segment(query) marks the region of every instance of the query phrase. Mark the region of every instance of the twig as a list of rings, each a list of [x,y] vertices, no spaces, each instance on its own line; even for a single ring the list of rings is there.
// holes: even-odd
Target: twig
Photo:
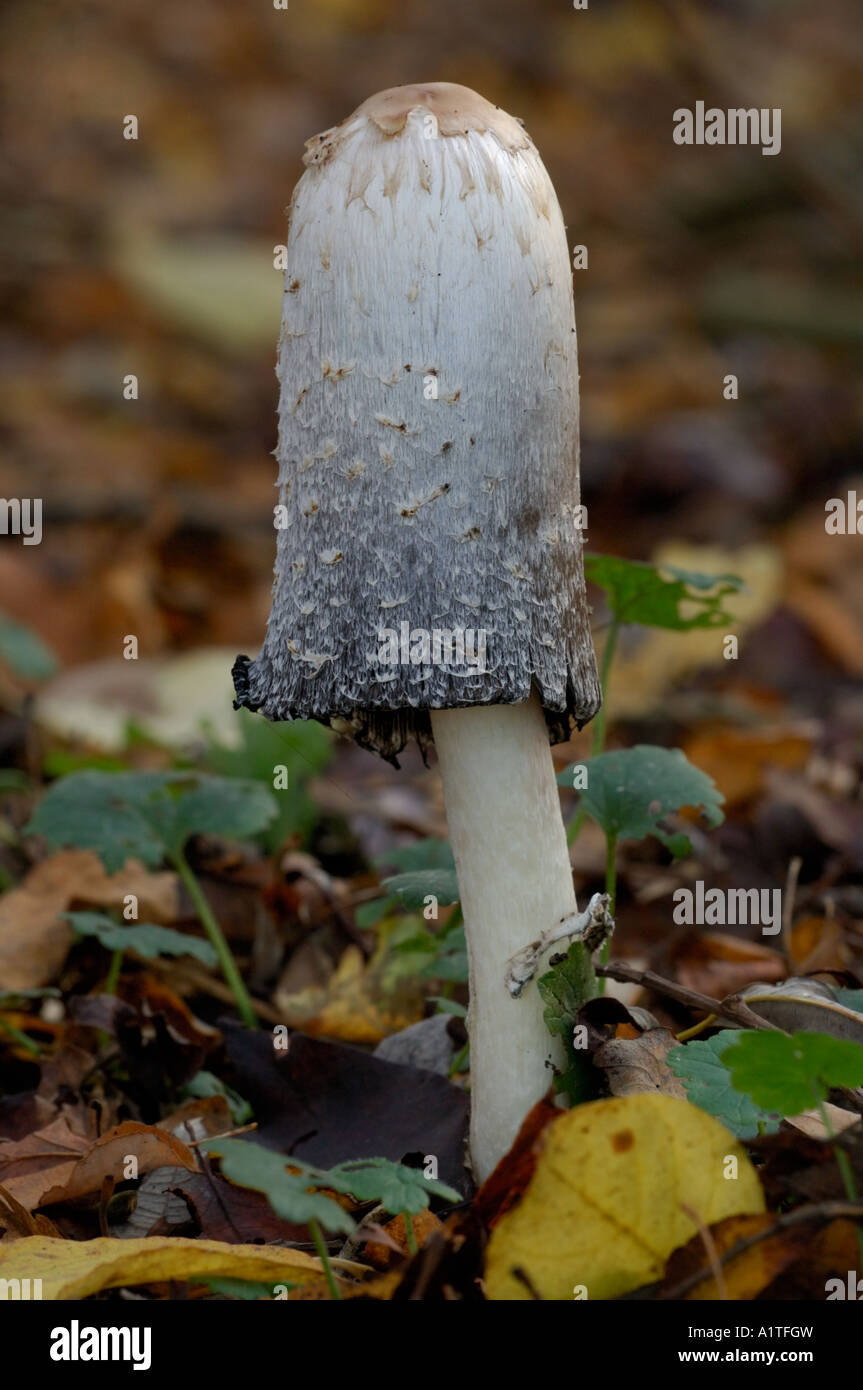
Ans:
[[[858,1219],[863,1216],[863,1202],[827,1201],[799,1208],[778,1217],[775,1223],[751,1236],[740,1239],[719,1257],[719,1263],[723,1266],[763,1241],[786,1230],[813,1222],[825,1224],[829,1221],[840,1218]],[[683,1297],[712,1273],[712,1269],[700,1269],[669,1290],[660,1294],[661,1300],[675,1300]]]
[[[791,930],[798,880],[802,865],[802,857],[796,855],[789,862],[783,899],[781,943],[790,962],[792,958],[792,941]]]
[[[680,1203],[681,1210],[686,1214],[696,1227],[704,1248],[714,1277],[718,1287],[720,1299],[724,1301],[728,1301],[728,1292],[717,1250],[716,1244],[710,1231],[696,1211],[685,1203]]]
[[[257,1129],[259,1122],[252,1122],[248,1124],[216,1135],[207,1135],[198,1139],[192,1139],[185,1141],[188,1148],[192,1148],[201,1144],[232,1137]]]
[[[687,1006],[715,1014],[720,1018],[728,1020],[743,1028],[783,1032],[751,1010],[738,995],[732,995],[721,1001],[717,1000],[662,977],[649,970],[639,970],[620,962],[613,962],[606,965],[600,964],[595,965],[596,974],[623,982],[634,983],[653,990]]]
[[[208,1154],[204,1153],[200,1156],[202,1173],[215,1201],[219,1208],[223,1217],[234,1233],[238,1243],[243,1243],[243,1236],[238,1229],[230,1211],[218,1187],[212,1172]],[[184,1121],[181,1127],[192,1133],[190,1121]],[[192,1140],[191,1142],[200,1143],[200,1140]]]

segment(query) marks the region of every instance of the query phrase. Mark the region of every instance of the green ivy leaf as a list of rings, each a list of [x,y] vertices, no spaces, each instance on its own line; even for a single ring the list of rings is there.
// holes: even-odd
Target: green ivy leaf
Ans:
[[[220,1157],[222,1175],[239,1185],[264,1193],[277,1215],[292,1223],[303,1224],[315,1219],[325,1230],[349,1234],[355,1227],[354,1219],[331,1198],[309,1189],[316,1185],[327,1185],[318,1171],[292,1157],[288,1158],[253,1143],[236,1139],[216,1138],[202,1142],[201,1147]],[[288,1173],[286,1164],[301,1169],[299,1173]]]
[[[459,1002],[444,996],[429,996],[428,1002],[433,1003],[437,1005],[437,1013],[450,1015],[465,1019],[467,1018],[467,1008]]]
[[[168,855],[178,853],[192,834],[207,833],[243,837],[263,829],[278,811],[273,794],[258,783],[178,771],[113,773],[87,770],[70,774],[51,786],[24,831],[42,837],[52,846],[90,849],[99,855],[107,873],[116,873],[131,856],[154,868]]]
[[[666,565],[660,566],[594,553],[584,557],[585,576],[605,591],[610,609],[619,622],[679,631],[727,625],[734,618],[722,608],[723,598],[744,588],[741,578],[730,574],[710,575]],[[685,616],[680,610],[683,602],[697,610]]]
[[[556,1081],[556,1089],[566,1094],[571,1104],[578,1104],[598,1096],[600,1087],[599,1074],[583,1050],[575,1049],[573,1034],[579,1009],[596,994],[596,979],[589,952],[582,942],[571,942],[566,955],[537,980],[537,987],[545,1006],[543,1018],[551,1034],[563,1038],[567,1056],[567,1069]]]
[[[63,914],[78,935],[96,937],[105,948],[112,951],[134,950],[138,955],[151,959],[160,956],[193,956],[209,967],[218,965],[218,954],[209,942],[159,925],[143,923],[118,924],[105,914],[94,912],[70,912]]]
[[[207,762],[214,772],[232,778],[255,780],[276,796],[278,811],[264,831],[264,843],[274,852],[289,835],[298,833],[305,837],[315,825],[318,815],[317,807],[306,791],[307,783],[327,767],[334,755],[334,740],[330,730],[314,721],[269,721],[243,708],[237,712],[242,746],[230,749],[213,741],[208,751]],[[287,789],[273,790],[274,769],[277,765],[287,770]]]
[[[721,808],[725,798],[707,774],[691,764],[681,750],[649,745],[637,745],[632,748],[603,753],[587,762],[587,787],[580,792],[581,804],[610,839],[641,839],[653,834],[678,857],[689,852],[691,845],[684,833],[669,834],[660,824],[663,817],[684,807],[699,808],[712,828],[724,820]],[[573,770],[571,765],[558,776],[559,785],[572,786]]]
[[[192,835],[207,834],[240,839],[253,836],[264,830],[277,814],[278,808],[273,791],[253,780],[207,776],[199,778],[196,785],[177,798],[177,828],[183,842]]]
[[[410,909],[423,909],[425,897],[433,894],[441,906],[451,905],[459,901],[457,877],[454,868],[429,868],[406,872],[383,879],[383,885],[393,894],[397,896],[403,907]]]
[[[377,864],[393,865],[404,872],[437,869],[448,869],[455,872],[454,858],[449,842],[432,837],[428,837],[420,841],[392,848],[375,860]]]
[[[393,896],[389,896],[370,901],[359,906],[355,910],[355,919],[357,926],[364,930],[373,928],[396,909],[399,905],[399,900]]]
[[[34,630],[0,612],[0,661],[7,665],[17,676],[27,680],[43,680],[53,675],[59,666],[54,653]]]
[[[831,1087],[855,1087],[863,1084],[863,1046],[820,1033],[798,1032],[790,1036],[774,1031],[749,1030],[738,1033],[736,1041],[725,1050],[723,1061],[730,1071],[733,1086],[750,1097],[761,1108],[787,1116],[797,1114],[825,1100]]]
[[[431,936],[434,946],[434,956],[422,969],[421,973],[424,978],[436,978],[456,983],[467,983],[469,975],[469,966],[464,925],[460,925],[442,936]]]
[[[456,1191],[438,1180],[426,1178],[422,1171],[381,1158],[370,1158],[345,1162],[322,1172],[320,1176],[322,1185],[353,1196],[358,1202],[373,1201],[384,1206],[385,1210],[394,1214],[406,1212],[414,1216],[427,1208],[432,1197],[437,1197],[450,1202],[458,1202],[462,1199]]]
[[[72,847],[90,849],[98,854],[108,874],[118,872],[129,857],[134,856],[150,867],[156,867],[164,858],[167,845],[161,821],[173,809],[169,791],[171,775],[157,772],[109,773],[88,770],[71,774],[51,786],[25,829],[25,833],[42,836],[52,847]]]
[[[665,1058],[674,1073],[683,1082],[689,1101],[716,1118],[740,1139],[753,1138],[760,1133],[775,1133],[779,1126],[779,1117],[757,1106],[750,1097],[735,1089],[728,1069],[723,1060],[723,1054],[741,1036],[737,1030],[727,1029],[706,1040],[694,1040],[670,1050]]]
[[[350,1232],[356,1223],[330,1198],[308,1189],[324,1188],[353,1196],[358,1202],[375,1201],[392,1213],[407,1212],[414,1215],[425,1209],[433,1196],[452,1202],[461,1201],[460,1195],[441,1181],[426,1178],[421,1171],[380,1158],[353,1160],[326,1169],[318,1168],[295,1158],[273,1153],[254,1144],[232,1139],[212,1139],[201,1146],[220,1156],[223,1175],[243,1186],[263,1192],[276,1212],[286,1220],[302,1223],[314,1218],[328,1230]],[[300,1169],[298,1173],[288,1173],[286,1165]]]

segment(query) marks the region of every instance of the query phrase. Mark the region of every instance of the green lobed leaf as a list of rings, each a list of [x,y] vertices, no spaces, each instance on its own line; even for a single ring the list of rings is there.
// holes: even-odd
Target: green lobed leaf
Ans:
[[[199,778],[197,784],[177,799],[177,826],[183,842],[193,834],[208,834],[240,839],[253,836],[264,830],[279,812],[274,792],[255,780],[206,776]]]
[[[820,1033],[798,1032],[790,1036],[776,1031],[747,1030],[739,1033],[736,1041],[725,1050],[723,1061],[730,1071],[733,1087],[749,1096],[762,1109],[786,1115],[795,1115],[825,1100],[831,1087],[855,1087],[863,1084],[863,1046]]]
[[[426,978],[437,978],[456,983],[467,983],[469,975],[469,965],[464,925],[460,925],[442,936],[431,936],[435,949],[432,957],[422,969],[421,974]]]
[[[215,773],[228,777],[255,780],[272,792],[276,799],[278,811],[263,833],[265,844],[274,852],[289,835],[298,833],[305,837],[313,828],[318,816],[317,807],[306,791],[308,782],[323,771],[333,759],[335,743],[331,731],[314,721],[269,721],[244,709],[236,711],[242,742],[239,748],[227,748],[213,741],[208,751],[207,762]],[[274,769],[278,766],[287,769],[287,789],[274,790]]]
[[[385,878],[381,881],[391,894],[396,895],[403,906],[409,909],[422,909],[426,895],[434,895],[441,906],[450,905],[459,901],[457,877],[454,868],[430,868],[411,871]]]
[[[222,1175],[239,1185],[264,1193],[275,1213],[285,1220],[297,1224],[305,1224],[314,1219],[327,1231],[349,1233],[356,1227],[353,1218],[331,1198],[310,1189],[317,1184],[326,1185],[322,1175],[316,1170],[294,1158],[275,1153],[256,1144],[237,1139],[215,1138],[202,1142],[201,1147],[220,1157]],[[286,1164],[302,1170],[298,1173],[288,1173]]]
[[[606,592],[609,606],[620,623],[683,631],[727,624],[734,619],[722,607],[723,598],[744,588],[741,578],[730,574],[708,575],[667,565],[657,566],[620,557],[593,553],[584,557],[585,576]],[[695,608],[695,613],[684,614],[680,611],[682,603]]]
[[[34,630],[0,612],[0,661],[7,665],[14,674],[27,680],[43,680],[53,675],[59,666],[54,653]]]
[[[105,914],[94,912],[69,912],[62,915],[70,922],[77,934],[96,937],[105,948],[112,951],[134,950],[137,954],[150,959],[160,956],[193,956],[209,967],[218,966],[218,956],[213,946],[207,941],[155,924],[137,922],[121,925]]]
[[[70,774],[50,787],[25,829],[25,833],[42,836],[52,847],[72,847],[92,850],[98,854],[107,873],[116,873],[132,855],[153,868],[164,859],[167,847],[165,822],[173,813],[169,789],[172,775],[158,772],[112,773],[87,770]]]
[[[152,868],[182,849],[189,835],[207,833],[240,837],[257,833],[276,815],[277,807],[272,793],[258,783],[182,771],[117,773],[88,770],[70,774],[51,786],[24,831],[42,837],[52,846],[90,849],[99,855],[107,873],[116,873],[131,856]]]
[[[727,1029],[706,1040],[693,1040],[667,1052],[666,1060],[676,1076],[683,1082],[689,1101],[716,1118],[740,1139],[752,1138],[761,1133],[775,1133],[779,1126],[780,1117],[757,1106],[750,1096],[735,1089],[730,1073],[723,1060],[723,1054],[741,1036],[737,1030]]]
[[[323,1188],[353,1196],[358,1202],[375,1201],[391,1213],[408,1212],[413,1216],[425,1209],[433,1196],[453,1203],[462,1200],[456,1191],[438,1180],[426,1178],[422,1171],[381,1158],[351,1160],[326,1169],[318,1168],[295,1158],[276,1154],[252,1143],[228,1139],[212,1139],[201,1145],[221,1157],[222,1174],[231,1180],[264,1193],[277,1213],[287,1220],[300,1223],[316,1218],[327,1230],[351,1231],[356,1223],[332,1199],[309,1188]],[[286,1172],[287,1164],[301,1170],[297,1173]]]
[[[689,762],[682,750],[642,744],[629,749],[607,752],[590,759],[587,764],[587,787],[580,792],[581,804],[611,839],[641,839],[652,833],[677,856],[687,853],[692,846],[684,833],[669,833],[660,825],[663,817],[686,806],[701,810],[711,828],[725,819],[721,807],[725,798],[709,776]],[[572,786],[572,766],[558,775],[559,785]]]
[[[399,907],[399,900],[393,896],[389,896],[372,900],[357,907],[354,914],[357,926],[363,929],[369,929],[374,927],[395,910]]]
[[[428,1002],[437,1004],[437,1013],[450,1015],[465,1019],[467,1018],[467,1008],[457,1001],[444,996],[429,996]]]
[[[358,1201],[374,1201],[384,1206],[385,1210],[394,1214],[406,1212],[414,1216],[427,1208],[433,1196],[451,1202],[459,1202],[461,1198],[458,1192],[438,1180],[426,1178],[422,1171],[380,1157],[345,1162],[322,1172],[320,1176],[323,1185],[353,1196]]]
[[[599,1075],[585,1051],[575,1048],[573,1032],[579,1010],[589,1000],[597,995],[596,980],[590,953],[582,942],[571,943],[565,956],[537,979],[537,988],[545,1004],[544,1019],[550,1033],[563,1039],[567,1055],[567,1070],[557,1080],[555,1089],[566,1094],[572,1105],[592,1099],[599,1094]]]
[[[377,864],[393,865],[403,872],[407,872],[431,869],[449,869],[455,872],[454,858],[449,842],[432,836],[416,842],[394,847],[376,859]]]

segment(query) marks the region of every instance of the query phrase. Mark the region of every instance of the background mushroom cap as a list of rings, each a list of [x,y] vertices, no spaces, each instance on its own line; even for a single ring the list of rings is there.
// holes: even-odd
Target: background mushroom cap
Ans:
[[[565,230],[554,190],[535,148],[520,123],[466,88],[442,83],[390,89],[367,100],[344,122],[307,143],[306,169],[292,200],[279,363],[279,528],[273,603],[264,649],[256,662],[239,659],[236,672],[238,700],[270,718],[344,719],[359,742],[392,759],[412,735],[424,746],[431,736],[428,709],[525,701],[536,688],[555,742],[594,714],[600,698],[585,604],[578,508],[578,374],[571,278]],[[437,659],[434,635],[461,634],[474,660]]]

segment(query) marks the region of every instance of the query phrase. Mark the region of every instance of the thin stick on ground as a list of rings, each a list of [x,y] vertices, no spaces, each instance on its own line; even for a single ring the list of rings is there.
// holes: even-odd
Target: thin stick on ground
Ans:
[[[595,965],[596,974],[623,982],[641,985],[689,1007],[711,1013],[742,1028],[784,1032],[761,1017],[748,1007],[739,996],[732,995],[720,1001],[660,976],[650,970],[640,970],[620,962]]]
[[[751,1236],[740,1239],[719,1257],[719,1263],[723,1267],[743,1253],[767,1239],[782,1232],[811,1222],[825,1224],[836,1219],[860,1219],[863,1215],[863,1202],[829,1201],[800,1208],[782,1215],[772,1224]],[[662,1292],[659,1296],[662,1300],[679,1300],[707,1278],[713,1276],[714,1270],[709,1267],[696,1271],[668,1290]]]

